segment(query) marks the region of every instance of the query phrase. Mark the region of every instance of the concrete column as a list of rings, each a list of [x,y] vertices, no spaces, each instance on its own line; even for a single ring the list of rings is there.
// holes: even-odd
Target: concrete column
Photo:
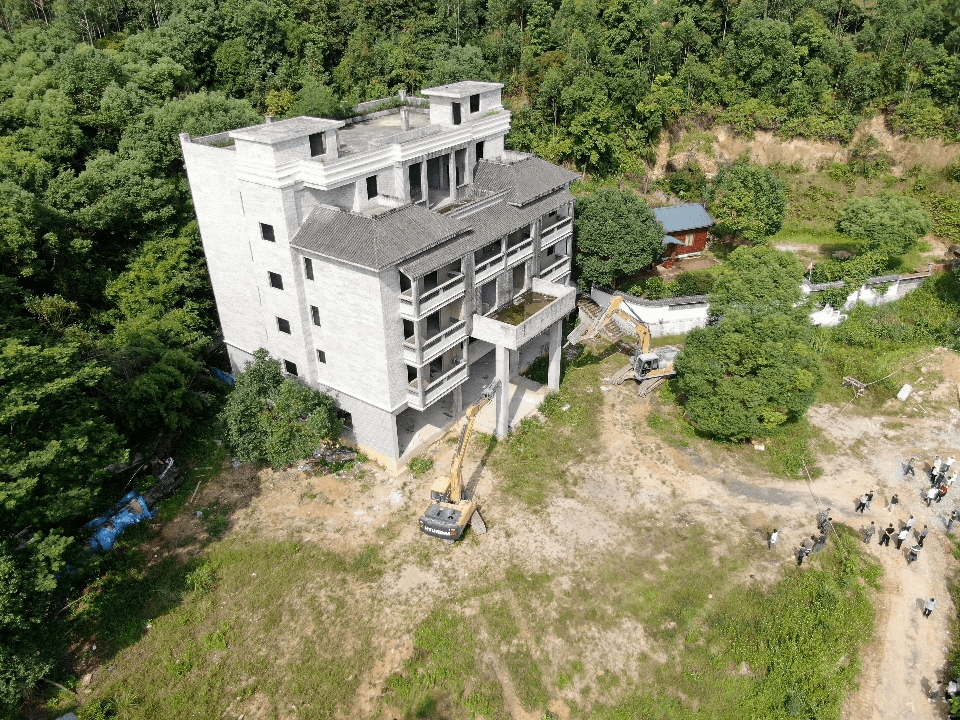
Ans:
[[[456,169],[455,160],[455,150],[451,150],[448,155],[448,162],[449,180],[450,192],[449,196],[452,201],[456,201],[457,197]]]
[[[427,161],[427,157],[424,155],[420,161],[421,165],[420,167],[421,177],[421,188],[422,198],[426,207],[429,208],[429,191],[428,184]]]
[[[458,418],[463,412],[462,384],[453,390],[453,414],[454,418]]]
[[[496,436],[501,439],[507,436],[509,429],[509,413],[510,391],[509,386],[510,370],[510,350],[503,346],[497,345],[495,349],[496,357],[496,371],[497,377],[500,382],[500,386],[497,392],[497,413]]]
[[[560,389],[561,367],[562,319],[557,321],[550,327],[549,338],[548,389],[552,391],[557,391]]]

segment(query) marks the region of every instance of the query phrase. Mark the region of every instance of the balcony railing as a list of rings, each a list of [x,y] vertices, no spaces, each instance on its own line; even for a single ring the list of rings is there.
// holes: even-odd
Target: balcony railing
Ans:
[[[508,249],[508,262],[511,262],[523,255],[528,251],[532,251],[532,239],[527,240]]]
[[[475,283],[479,282],[500,269],[504,260],[504,256],[502,252],[494,257],[477,264],[475,267]]]
[[[553,263],[541,270],[540,275],[541,279],[549,279],[547,277],[562,267],[565,267],[570,259],[570,256],[562,255]]]
[[[467,379],[468,373],[468,365],[461,358],[453,368],[431,382],[424,390],[420,389],[418,380],[411,381],[408,385],[408,400],[415,408],[422,409]]]
[[[415,308],[414,306],[412,289],[405,290],[400,295],[401,307],[402,311],[418,317],[440,306],[447,300],[464,291],[464,276],[461,272],[456,275],[441,285],[421,293]]]
[[[572,229],[572,218],[563,218],[555,223],[541,229],[541,248],[546,243],[552,242],[564,234]]]
[[[417,355],[414,337],[406,338],[404,342],[404,359],[407,364],[418,365],[427,362],[447,349],[456,341],[461,340],[465,329],[466,321],[459,321],[441,332],[421,342],[421,353]]]

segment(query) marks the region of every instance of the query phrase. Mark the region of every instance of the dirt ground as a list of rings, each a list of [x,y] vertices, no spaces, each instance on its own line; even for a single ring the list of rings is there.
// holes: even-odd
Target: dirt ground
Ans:
[[[451,566],[464,573],[481,575],[520,561],[530,571],[559,568],[569,578],[599,553],[614,550],[621,516],[609,513],[609,498],[617,498],[620,512],[669,528],[684,524],[725,525],[739,539],[764,544],[767,528],[779,527],[780,543],[749,573],[760,582],[774,582],[784,567],[795,562],[796,547],[815,530],[815,514],[828,507],[836,520],[856,528],[903,523],[911,514],[932,530],[918,562],[907,565],[905,550],[868,545],[884,567],[876,637],[866,652],[860,689],[849,698],[844,716],[851,720],[946,718],[945,706],[927,700],[932,688],[942,678],[949,637],[948,622],[955,610],[948,594],[947,579],[956,569],[944,528],[956,496],[928,508],[920,496],[927,487],[925,471],[934,455],[960,457],[960,357],[940,349],[933,356],[903,372],[903,381],[916,384],[926,377],[930,389],[902,404],[891,398],[887,415],[868,417],[858,414],[856,400],[845,408],[815,407],[809,417],[839,449],[821,464],[824,474],[810,483],[748,476],[722,460],[664,445],[642,420],[651,408],[629,384],[604,390],[603,453],[570,470],[579,478],[575,491],[556,496],[538,517],[528,517],[497,490],[497,479],[474,454],[468,461],[464,476],[483,500],[490,531],[475,542],[449,547]],[[395,478],[369,464],[340,476],[314,474],[309,466],[278,472],[245,468],[225,470],[217,480],[199,488],[195,501],[162,531],[168,546],[190,552],[189,538],[202,533],[195,509],[220,503],[234,507],[230,532],[314,542],[336,550],[356,550],[377,541],[375,530],[393,525],[399,532],[387,545],[392,568],[370,593],[397,599],[382,621],[380,660],[364,679],[352,711],[344,709],[345,717],[393,717],[379,704],[384,682],[414,650],[409,628],[445,592],[439,569],[415,561],[419,545],[437,542],[418,533],[416,518],[423,511],[431,478],[449,467],[453,444],[442,439],[430,449],[436,470],[419,480],[405,473]],[[601,632],[583,647],[593,648],[581,661],[632,675],[630,656],[619,656],[623,645],[650,649],[641,625]],[[571,659],[571,649],[554,637],[530,638],[532,654],[556,668]],[[516,699],[509,676],[492,655],[484,660],[502,683],[509,711],[515,719],[531,717]],[[582,703],[581,687],[550,688],[550,710],[562,718],[571,717],[568,701]],[[857,496],[871,489],[876,492],[871,509],[861,516],[854,512]],[[921,615],[922,600],[933,596],[941,603],[929,619]],[[917,455],[916,477],[903,477],[903,461]],[[887,503],[896,492],[902,502],[892,513]],[[260,717],[249,705],[245,717]],[[623,548],[626,555],[641,549]]]

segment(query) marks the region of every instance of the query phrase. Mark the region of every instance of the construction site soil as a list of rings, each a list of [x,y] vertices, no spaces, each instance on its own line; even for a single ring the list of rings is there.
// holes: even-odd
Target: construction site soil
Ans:
[[[843,407],[815,406],[809,419],[837,449],[829,458],[821,458],[822,475],[811,482],[749,474],[707,444],[675,447],[662,442],[644,419],[662,401],[637,399],[635,383],[592,388],[603,395],[601,450],[568,469],[577,482],[553,496],[539,512],[528,511],[498,489],[500,479],[481,463],[488,454],[475,448],[468,456],[464,477],[482,499],[489,533],[449,547],[421,534],[417,526],[433,476],[447,470],[455,444],[440,439],[428,452],[436,468],[424,477],[391,476],[368,463],[339,475],[321,475],[306,467],[277,471],[249,466],[229,468],[200,488],[178,516],[164,525],[152,551],[189,556],[200,552],[206,533],[198,508],[232,507],[226,538],[277,538],[351,554],[373,545],[381,549],[387,571],[371,585],[350,590],[358,601],[376,608],[375,660],[364,674],[353,702],[338,711],[341,718],[393,718],[395,710],[383,701],[387,681],[415,651],[411,629],[449,594],[451,581],[464,588],[518,564],[528,573],[551,572],[558,587],[577,581],[591,564],[615,551],[626,561],[653,552],[668,564],[670,538],[695,526],[706,528],[703,551],[719,556],[748,542],[764,546],[769,528],[778,527],[781,538],[772,552],[759,554],[742,572],[744,581],[772,585],[795,560],[795,548],[815,530],[815,514],[828,506],[835,520],[855,528],[905,519],[912,514],[933,530],[919,562],[907,565],[905,553],[871,543],[867,548],[883,565],[876,635],[865,651],[860,688],[848,698],[844,717],[853,720],[945,718],[945,706],[929,703],[928,694],[942,674],[951,637],[949,627],[954,612],[947,584],[957,567],[943,526],[956,498],[928,507],[920,497],[927,484],[919,464],[916,477],[904,477],[902,462],[915,454],[926,464],[935,454],[960,456],[960,357],[943,349],[902,372],[904,382],[929,389],[901,404],[893,397],[880,415],[862,415],[856,400]],[[628,619],[615,626],[586,628],[573,644],[561,634],[538,634],[525,625],[525,613],[515,607],[521,638],[536,661],[557,671],[574,660],[584,664],[580,680],[564,686],[546,680],[549,710],[560,718],[578,717],[602,691],[597,685],[603,672],[641,680],[635,661],[638,651],[665,663],[669,649],[650,640],[648,627]],[[481,661],[502,686],[506,712],[513,718],[539,720],[542,713],[525,710],[494,643],[489,643]],[[224,717],[273,718],[277,708],[258,693],[227,709]],[[618,531],[625,524],[641,523],[656,532],[661,547],[639,546],[634,535]],[[865,515],[854,513],[857,497],[872,488],[877,494]],[[927,620],[921,615],[920,602],[931,596],[940,600],[940,608]],[[301,619],[294,628],[299,637],[310,637],[312,630]],[[502,602],[517,605],[508,583],[504,585]],[[93,668],[89,687],[95,690],[104,672]],[[887,500],[897,492],[902,502],[892,513]]]

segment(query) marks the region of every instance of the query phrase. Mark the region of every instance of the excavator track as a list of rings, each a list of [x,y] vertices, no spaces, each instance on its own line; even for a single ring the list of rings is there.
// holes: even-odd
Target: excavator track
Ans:
[[[665,382],[667,378],[665,377],[660,377],[642,381],[638,389],[638,397],[645,398],[651,394]]]
[[[621,386],[626,379],[634,377],[634,370],[632,364],[629,363],[615,374],[611,379],[612,384]]]

